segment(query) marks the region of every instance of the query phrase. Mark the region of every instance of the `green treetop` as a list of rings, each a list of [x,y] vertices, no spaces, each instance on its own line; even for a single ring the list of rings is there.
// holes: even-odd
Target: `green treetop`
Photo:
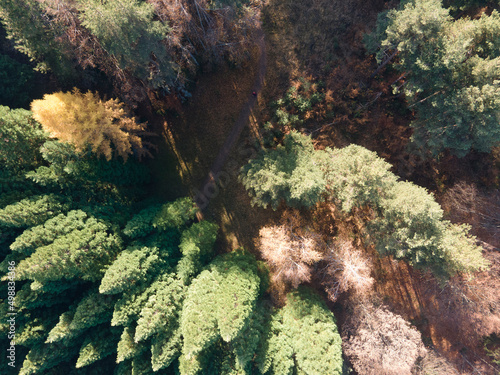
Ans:
[[[379,17],[377,31],[368,38],[367,46],[373,51],[380,46],[378,54],[379,60],[389,50],[398,50],[396,68],[402,72],[406,73],[404,89],[407,98],[416,110],[416,118],[412,125],[414,129],[413,139],[417,145],[436,154],[448,149],[461,158],[472,149],[483,152],[489,152],[500,140],[500,90],[498,83],[500,52],[499,44],[500,36],[500,14],[496,11],[473,20],[466,18],[454,21],[449,15],[449,11],[442,7],[440,0],[411,0],[402,2],[398,9],[391,10]]]
[[[275,211],[281,202],[285,201],[287,205],[294,207],[311,207],[321,200],[326,187],[326,183],[321,168],[322,152],[316,152],[310,138],[294,131],[285,137],[283,146],[279,146],[274,150],[264,150],[254,159],[242,167],[240,179],[253,198],[251,202],[265,208],[270,204]]]
[[[259,359],[259,369],[264,374],[286,375],[299,374],[342,374],[342,355],[341,340],[333,314],[319,297],[308,289],[301,287],[299,289],[288,294],[286,306],[275,312],[270,323],[267,335],[267,340],[263,342]]]
[[[174,65],[167,55],[165,46],[160,42],[166,38],[169,30],[168,26],[160,21],[154,19],[154,8],[151,4],[134,0],[127,1],[119,0],[108,1],[92,0],[79,0],[82,23],[87,28],[96,36],[105,50],[116,58],[121,68],[128,70],[136,77],[150,84],[154,88],[160,87],[171,84],[175,78]]]

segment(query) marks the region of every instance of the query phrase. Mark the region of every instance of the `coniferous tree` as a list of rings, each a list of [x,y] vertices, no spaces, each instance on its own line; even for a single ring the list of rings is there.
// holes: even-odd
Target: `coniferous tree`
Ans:
[[[333,314],[319,297],[308,289],[302,287],[288,294],[287,305],[274,313],[268,328],[266,339],[263,343],[258,360],[260,370],[263,374],[290,375],[295,373],[300,374],[342,374],[342,355],[341,340]]]
[[[377,207],[386,193],[395,183],[397,178],[394,174],[390,172],[391,165],[372,152],[363,147],[355,145],[351,145],[341,149],[336,149],[331,152],[330,158],[325,164],[325,168],[326,172],[325,177],[328,184],[328,189],[334,199],[338,201],[342,210],[348,213],[352,211],[354,207],[361,207],[368,204]]]
[[[129,70],[134,76],[149,84],[153,88],[169,86],[173,83],[176,75],[174,69],[175,65],[167,55],[165,46],[160,42],[166,38],[169,30],[168,26],[159,20],[154,20],[154,7],[146,2],[117,0],[111,1],[79,0],[82,24],[96,36],[105,50],[117,59],[120,67],[125,70]]]
[[[44,129],[54,137],[74,145],[78,151],[85,151],[89,146],[96,155],[102,155],[109,161],[114,153],[119,155],[126,161],[129,156],[134,153],[139,156],[147,154],[141,139],[136,133],[144,130],[144,125],[136,123],[134,119],[129,117],[122,104],[116,98],[104,102],[95,94],[88,92],[84,94],[76,89],[71,93],[60,92],[48,95],[44,95],[44,99],[33,101],[31,106],[35,119],[41,123]]]
[[[237,251],[218,258],[194,280],[188,290],[182,313],[180,324],[183,341],[181,364],[181,374],[196,374],[203,370],[203,365],[211,348],[221,339],[225,342],[229,343],[236,339],[248,326],[255,309],[261,286],[258,268],[253,256]]]
[[[31,112],[23,109],[10,109],[4,106],[0,106],[0,163],[3,173],[9,172],[13,174],[24,170],[28,170],[36,166],[40,163],[41,159],[39,148],[47,138],[47,136],[39,125],[33,118]]]
[[[47,17],[44,11],[42,3],[35,0],[18,1],[14,0],[0,0],[0,18],[7,32],[8,37],[14,40],[17,49],[29,56],[31,60],[37,62],[37,69],[43,71],[51,70],[57,75],[64,77],[72,76],[74,70],[69,58],[65,55],[64,46],[58,43],[57,37],[61,32],[58,24],[51,21],[50,17]]]
[[[488,263],[481,255],[481,248],[475,244],[475,239],[468,234],[468,227],[455,225],[443,220],[443,211],[432,195],[422,188],[408,182],[397,182],[388,193],[388,197],[381,201],[382,216],[374,222],[373,228],[378,250],[383,254],[390,254],[398,258],[408,260],[412,265],[432,269],[437,276],[449,276],[457,272],[466,272],[475,271],[486,267]]]
[[[287,205],[294,207],[311,207],[321,200],[326,186],[324,175],[321,169],[321,161],[324,156],[321,151],[316,152],[310,138],[294,131],[285,137],[283,146],[279,146],[274,150],[263,150],[256,158],[252,160],[242,168],[240,180],[253,198],[251,202],[265,208],[270,204],[275,211],[281,202],[285,201]]]
[[[461,158],[472,149],[483,152],[489,152],[500,140],[500,89],[497,84],[499,69],[500,14],[496,11],[473,20],[466,18],[454,21],[439,0],[412,0],[402,2],[398,10],[392,10],[379,16],[377,31],[368,38],[368,46],[373,52],[376,47],[380,47],[378,54],[379,59],[389,50],[397,50],[399,56],[395,67],[406,74],[404,89],[407,98],[416,110],[416,119],[411,123],[414,130],[413,139],[417,145],[436,154],[448,149]]]
[[[321,151],[315,151],[310,138],[291,134],[302,141],[300,150],[306,149],[315,172],[333,201],[337,203],[342,211],[349,214],[357,207],[370,206],[376,219],[367,225],[368,231],[379,252],[383,255],[392,255],[400,259],[405,259],[415,266],[429,268],[436,274],[444,277],[463,272],[472,272],[485,268],[489,263],[481,256],[481,248],[475,245],[475,239],[469,235],[467,227],[454,225],[443,219],[443,211],[432,195],[424,189],[409,182],[398,181],[397,176],[388,170],[391,166],[374,153],[362,147],[353,145],[340,149]],[[289,185],[298,184],[300,191],[304,184],[311,181],[286,179],[284,173],[277,173],[276,164],[267,162],[284,151],[280,145],[277,150],[263,153],[244,167],[242,179],[244,184],[255,196],[255,200],[262,202],[271,202],[274,195],[274,204],[279,203],[277,192],[284,195],[293,190]],[[283,229],[279,237],[279,231],[268,237],[267,249],[273,249],[272,241],[279,242],[277,251],[264,251],[264,255],[271,263],[272,270],[280,269],[279,275],[283,277],[301,263],[300,257],[308,252],[300,252],[293,255],[292,247],[285,245],[287,241],[275,241],[280,237],[285,238]],[[307,268],[302,267],[302,272],[292,272],[297,287],[301,277],[307,276]],[[267,175],[272,182],[267,184],[259,178]],[[294,152],[291,157],[293,167],[298,166],[293,157],[301,152]],[[297,201],[286,200],[287,204],[292,205]],[[288,252],[293,256],[284,256]],[[284,267],[288,263],[293,266]]]

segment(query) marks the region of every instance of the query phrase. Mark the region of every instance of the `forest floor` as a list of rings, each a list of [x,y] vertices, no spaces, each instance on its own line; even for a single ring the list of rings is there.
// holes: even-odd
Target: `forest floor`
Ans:
[[[198,80],[191,97],[186,104],[174,111],[170,111],[164,116],[152,114],[147,118],[153,130],[162,137],[157,143],[159,147],[157,155],[149,162],[155,181],[153,194],[167,200],[187,195],[197,198],[202,195],[201,204],[207,196],[211,203],[203,210],[204,218],[216,222],[220,227],[218,249],[222,252],[230,251],[241,246],[253,251],[255,239],[261,226],[273,221],[274,213],[267,210],[252,207],[247,193],[237,178],[239,169],[254,151],[253,144],[249,141],[257,126],[257,115],[266,104],[260,95],[254,96],[252,92],[260,93],[264,80],[266,57],[263,32],[256,32],[256,44],[248,61],[238,68],[219,66],[217,71],[202,75]],[[211,176],[216,176],[219,185],[210,184]]]
[[[392,93],[391,83],[399,77],[388,67],[373,79],[369,78],[377,63],[367,55],[362,45],[362,35],[373,27],[378,12],[389,5],[381,1],[367,3],[361,0],[342,2],[271,0],[263,11],[263,27],[266,39],[267,70],[263,88],[256,99],[251,94],[258,74],[260,61],[259,48],[255,48],[250,59],[239,68],[219,67],[217,71],[202,75],[196,83],[192,98],[175,113],[170,112],[165,116],[154,114],[150,122],[161,136],[158,155],[150,163],[155,179],[155,194],[167,200],[186,195],[196,197],[207,185],[209,173],[219,178],[220,186],[207,188],[211,203],[204,209],[204,218],[220,225],[218,248],[222,253],[242,246],[257,254],[255,244],[260,228],[278,221],[284,211],[253,207],[246,191],[237,178],[238,170],[259,147],[262,123],[269,117],[269,103],[279,98],[300,78],[323,79],[336,105],[336,125],[327,127],[315,134],[316,147],[342,147],[350,143],[356,143],[375,151],[393,165],[393,171],[403,179],[408,179],[439,194],[443,193],[458,181],[479,181],[489,186],[498,182],[497,171],[492,170],[484,155],[470,155],[466,160],[445,156],[440,162],[426,161],[410,154],[406,148],[411,132],[409,125],[413,114],[406,109],[402,98]],[[474,317],[465,310],[453,315],[452,293],[426,274],[415,271],[402,263],[384,259],[377,266],[377,293],[389,307],[419,328],[427,345],[436,349],[466,374],[475,372],[489,375],[491,366],[481,347],[467,339],[467,330],[474,326]],[[325,122],[311,123],[308,131],[323,127]],[[479,280],[488,280],[489,275],[482,275]],[[458,329],[463,318],[465,328]],[[332,20],[330,14],[335,14],[338,19]],[[238,118],[245,112],[244,121]],[[248,120],[250,126],[241,125]]]

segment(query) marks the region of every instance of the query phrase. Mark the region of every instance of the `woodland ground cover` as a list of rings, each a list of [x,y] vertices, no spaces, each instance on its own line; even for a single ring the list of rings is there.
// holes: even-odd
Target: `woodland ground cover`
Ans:
[[[185,1],[180,8],[166,1],[130,2],[122,13],[144,29],[153,54],[128,61],[143,50],[127,43],[114,46],[90,10],[98,7],[106,18],[114,7],[88,0],[77,2],[25,2],[33,21],[19,47],[48,69],[67,63],[81,77],[74,80],[127,102],[155,134],[141,137],[159,147],[148,164],[153,176],[152,184],[133,156],[125,165],[120,159],[107,162],[78,146],[47,139],[29,112],[2,110],[2,129],[22,148],[4,144],[1,155],[6,174],[2,175],[1,220],[4,255],[18,264],[20,279],[20,356],[27,354],[22,373],[150,373],[306,373],[413,374],[494,373],[498,354],[498,219],[498,154],[473,151],[460,159],[447,150],[432,159],[407,148],[412,131],[408,124],[418,116],[404,95],[392,92],[392,85],[409,84],[400,67],[405,49],[373,77],[378,64],[365,50],[362,36],[374,30],[379,11],[397,7],[397,3],[269,1],[261,10],[269,56],[266,83],[243,136],[228,159],[243,167],[240,184],[235,176],[210,203],[201,222],[194,220],[194,208],[188,199],[201,184],[247,96],[255,75],[257,52],[249,42],[254,20],[252,13],[211,8],[207,3]],[[489,15],[496,4],[452,3],[453,17]],[[158,44],[161,22],[171,22],[165,56]],[[173,70],[187,75],[174,77],[155,70],[156,63],[167,57]],[[138,37],[119,23],[114,24],[123,41]],[[0,1],[2,10],[16,14],[16,2]],[[480,58],[494,61],[494,47],[488,54],[473,48]],[[269,167],[272,184],[251,180],[266,174]],[[459,223],[470,223],[478,244]],[[258,156],[250,159],[238,150],[251,148]],[[51,306],[57,314],[45,315],[39,306]],[[6,29],[19,34],[19,24],[11,21]],[[133,65],[147,58],[151,75],[144,75],[145,64]],[[47,4],[44,18],[38,17],[39,4]],[[480,269],[471,280],[460,273]],[[121,143],[122,153],[139,146]],[[276,209],[252,206],[252,202],[272,205]],[[340,344],[348,360],[342,366]],[[178,17],[183,9],[195,17]],[[63,89],[60,76],[54,91]],[[301,179],[304,170],[311,178]]]

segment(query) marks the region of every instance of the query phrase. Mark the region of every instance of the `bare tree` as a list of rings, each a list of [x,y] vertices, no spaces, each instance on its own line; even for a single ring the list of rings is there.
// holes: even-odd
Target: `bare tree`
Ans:
[[[476,185],[471,183],[459,182],[446,192],[441,201],[442,207],[447,213],[450,219],[454,222],[469,223],[472,227],[472,233],[480,238],[484,241],[491,244],[496,247],[500,247],[500,193],[496,190],[488,192],[478,189]]]
[[[355,248],[350,241],[341,240],[329,248],[324,259],[324,265],[321,269],[322,282],[330,300],[335,301],[341,293],[349,291],[359,297],[364,296],[371,291],[375,280],[370,276],[372,271],[372,264],[371,259],[360,250]]]
[[[426,355],[426,350],[422,342],[420,333],[400,316],[382,307],[366,306],[361,304],[354,307],[354,313],[351,317],[343,334],[343,346],[344,352],[352,362],[354,368],[359,374],[368,375],[410,375],[415,363]]]
[[[453,365],[445,358],[436,351],[428,349],[427,355],[423,358],[417,361],[411,372],[412,375],[460,375]]]
[[[282,290],[288,286],[295,288],[302,283],[311,281],[313,266],[323,258],[322,250],[324,243],[319,235],[301,226],[297,220],[292,217],[287,223],[277,226],[271,226],[265,227],[260,230],[259,246],[262,256],[269,264],[271,271],[271,279],[276,289]]]

